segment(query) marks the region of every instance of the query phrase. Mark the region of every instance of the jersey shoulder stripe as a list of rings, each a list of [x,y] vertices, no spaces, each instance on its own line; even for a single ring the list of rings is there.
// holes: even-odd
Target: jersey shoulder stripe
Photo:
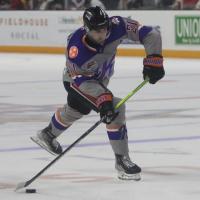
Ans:
[[[111,26],[110,35],[106,41],[106,43],[110,43],[117,40],[121,38],[125,35],[127,34],[126,26],[124,21],[122,17],[118,16],[113,16],[110,18],[111,24]]]

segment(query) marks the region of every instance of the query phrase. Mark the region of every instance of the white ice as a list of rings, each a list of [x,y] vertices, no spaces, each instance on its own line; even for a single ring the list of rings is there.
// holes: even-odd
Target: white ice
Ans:
[[[65,155],[39,178],[34,181],[28,188],[38,189],[36,194],[26,194],[23,190],[19,193],[14,192],[16,184],[30,179],[55,158],[34,144],[30,139],[38,130],[44,128],[48,123],[55,109],[66,102],[66,93],[62,84],[62,73],[65,63],[65,57],[61,55],[1,54],[0,56],[0,199],[13,200],[45,200],[147,200],[195,200],[200,199],[200,96],[199,88],[200,84],[200,61],[189,59],[165,59],[166,77],[155,85],[146,85],[126,103],[130,154],[133,161],[142,167],[142,180],[138,182],[118,180],[114,165],[114,156],[108,141],[104,125],[102,124]],[[110,83],[110,88],[116,96],[123,98],[142,81],[142,58],[128,58],[116,57],[115,74]],[[74,141],[99,119],[98,115],[94,112],[78,121],[59,138],[60,143],[65,147]]]

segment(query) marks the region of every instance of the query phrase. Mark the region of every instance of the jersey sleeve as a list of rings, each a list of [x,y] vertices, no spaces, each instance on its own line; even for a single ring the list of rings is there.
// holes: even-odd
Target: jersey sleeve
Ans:
[[[137,41],[142,44],[144,45],[145,51],[147,55],[158,54],[162,55],[161,54],[162,48],[162,43],[161,36],[160,32],[159,27],[148,26],[142,25],[138,22],[134,20],[126,18],[123,18],[125,25],[127,33],[127,38],[133,41]]]
[[[66,54],[66,70],[64,70],[68,73],[66,75],[71,78],[71,80],[78,86],[83,82],[87,80],[92,80],[93,77],[95,73],[97,66],[91,59],[95,54],[94,52],[91,52],[82,45],[81,39],[82,37],[80,29],[79,31],[78,31],[74,34],[69,36],[67,41]]]
[[[96,78],[95,74],[98,69],[98,65],[96,61],[93,59],[93,55],[92,52],[86,52],[88,51],[78,44],[74,43],[70,45],[68,44],[66,52],[66,67],[64,71],[64,76],[69,78],[68,79],[71,83],[71,87],[75,90],[94,105],[94,106],[98,107],[96,102],[98,101],[99,96],[104,95],[102,94],[107,93],[106,87],[102,86],[105,83],[100,83]],[[106,81],[105,85],[107,85]],[[63,79],[66,80],[65,78]]]

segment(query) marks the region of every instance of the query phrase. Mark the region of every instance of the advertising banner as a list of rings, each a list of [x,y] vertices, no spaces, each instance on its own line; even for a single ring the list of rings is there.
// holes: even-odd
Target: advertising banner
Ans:
[[[64,52],[66,45],[68,35],[83,25],[82,16],[84,11],[0,11],[0,51],[15,51],[20,50],[20,52]],[[199,11],[147,11],[131,10],[129,11],[108,11],[109,16],[120,16],[133,19],[137,21],[142,25],[151,26],[159,28],[162,38],[162,47],[164,52],[169,52],[168,55],[173,56],[177,55],[186,56],[188,55],[188,51],[192,51],[191,55],[196,55],[193,57],[200,57],[198,56],[200,49],[200,16]],[[138,41],[133,41],[125,39],[119,47],[119,50],[123,50],[123,55],[144,55],[144,46]],[[185,54],[182,54],[184,50]]]
[[[49,46],[64,46],[66,42],[68,35],[73,31],[82,25],[82,13],[80,12],[65,12],[53,12],[49,11],[41,12],[40,11],[36,12],[32,11],[26,12],[17,12],[7,11],[5,12],[0,12],[0,45],[14,45]]]
[[[194,45],[199,45],[200,43],[200,16],[175,16],[175,32],[176,44],[182,44],[187,45],[185,44]]]

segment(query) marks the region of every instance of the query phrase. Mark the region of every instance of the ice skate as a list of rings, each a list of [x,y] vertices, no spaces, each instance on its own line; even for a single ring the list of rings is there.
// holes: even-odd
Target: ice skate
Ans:
[[[141,178],[140,174],[141,170],[141,168],[132,162],[129,157],[124,156],[122,155],[118,155],[116,154],[115,156],[116,160],[115,167],[118,172],[118,178],[122,180],[134,180],[139,181]]]
[[[38,132],[36,136],[31,137],[32,142],[33,141],[44,149],[50,153],[54,155],[58,155],[62,153],[62,148],[58,141],[57,141],[55,136],[51,133],[51,127],[49,124],[49,126]]]

